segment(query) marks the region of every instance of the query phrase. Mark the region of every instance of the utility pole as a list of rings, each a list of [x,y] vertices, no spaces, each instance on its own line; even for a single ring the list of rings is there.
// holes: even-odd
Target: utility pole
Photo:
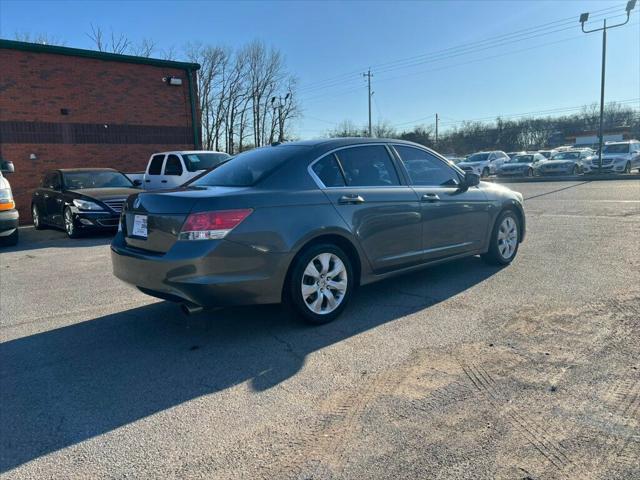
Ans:
[[[284,119],[282,113],[283,108],[286,104],[287,100],[292,96],[290,91],[284,98],[280,97],[272,97],[271,103],[275,111],[276,108],[278,112],[278,128],[279,126],[278,142],[280,143],[284,142]],[[276,99],[278,99],[278,103],[276,106],[275,103]]]
[[[372,137],[372,126],[371,103],[372,96],[371,87],[371,79],[372,75],[370,69],[366,72],[368,73],[363,73],[363,77],[366,77],[368,82],[368,133],[369,137]]]
[[[438,133],[439,119],[439,115],[437,112],[435,115],[435,143],[436,147],[438,143]]]
[[[584,29],[584,24],[588,21],[589,13],[584,13],[580,15],[581,30],[585,33],[591,33],[599,31],[602,31],[602,55],[601,78],[600,107],[599,130],[598,170],[600,174],[602,170],[603,137],[604,133],[603,129],[604,109],[605,87],[606,53],[606,44],[607,30],[616,27],[622,26],[629,22],[631,12],[634,8],[637,0],[629,0],[626,6],[626,11],[627,17],[624,22],[614,25],[607,26],[607,22],[604,18],[602,28],[587,30]]]

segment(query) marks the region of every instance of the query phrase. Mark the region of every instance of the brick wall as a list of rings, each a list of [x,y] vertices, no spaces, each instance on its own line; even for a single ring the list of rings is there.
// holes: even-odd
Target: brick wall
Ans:
[[[186,71],[180,69],[46,53],[24,51],[0,48],[0,156],[15,163],[16,173],[8,175],[23,223],[31,222],[30,209],[31,194],[46,170],[57,168],[86,167],[111,167],[127,172],[143,171],[151,153],[166,150],[193,149],[192,135],[185,135],[185,129],[192,133],[190,101]],[[161,80],[169,75],[184,79],[182,86],[169,86]],[[155,127],[166,134],[154,135]],[[30,160],[30,154],[36,154],[37,160]],[[176,142],[177,138],[184,139],[188,143]],[[164,138],[175,143],[163,143]]]

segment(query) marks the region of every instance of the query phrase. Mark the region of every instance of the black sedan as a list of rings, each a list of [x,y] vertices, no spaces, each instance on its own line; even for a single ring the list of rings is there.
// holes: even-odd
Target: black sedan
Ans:
[[[41,229],[47,226],[63,228],[70,238],[74,238],[84,231],[117,230],[120,215],[124,203],[128,196],[140,192],[125,175],[116,170],[105,168],[87,169],[60,169],[47,172],[42,179],[40,187],[33,193],[31,209],[35,229]]]
[[[336,318],[345,307],[356,285],[362,285],[429,265],[478,254],[491,263],[505,265],[513,261],[526,230],[521,195],[502,186],[479,181],[478,174],[463,172],[433,151],[413,143],[397,140],[363,139],[336,139],[289,143],[246,151],[177,190],[142,192],[127,198],[120,228],[111,245],[114,275],[152,296],[183,303],[185,310],[192,313],[207,307],[286,302],[311,323],[324,323]]]

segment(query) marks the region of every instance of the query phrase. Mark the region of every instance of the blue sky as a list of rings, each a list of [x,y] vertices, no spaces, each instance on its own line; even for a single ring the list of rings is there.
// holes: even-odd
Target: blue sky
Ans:
[[[435,111],[441,115],[443,131],[464,119],[490,119],[499,114],[507,115],[567,108],[599,101],[601,34],[581,34],[577,16],[583,11],[600,12],[599,21],[606,15],[612,22],[623,20],[625,1],[547,1],[309,2],[111,1],[28,1],[0,0],[0,37],[13,38],[16,32],[44,33],[65,40],[68,47],[92,48],[86,33],[92,24],[127,35],[133,41],[151,37],[160,48],[180,48],[190,40],[234,47],[258,38],[284,52],[289,70],[300,79],[298,97],[305,115],[296,123],[296,132],[301,139],[321,135],[340,121],[349,119],[362,126],[367,122],[367,87],[360,73],[372,67],[374,92],[373,121],[386,121],[400,129],[433,122]],[[607,57],[607,101],[640,99],[640,9],[638,4],[629,25],[609,31]],[[640,109],[640,100],[626,103]],[[464,45],[464,50],[446,50]],[[390,63],[408,58],[406,62]]]

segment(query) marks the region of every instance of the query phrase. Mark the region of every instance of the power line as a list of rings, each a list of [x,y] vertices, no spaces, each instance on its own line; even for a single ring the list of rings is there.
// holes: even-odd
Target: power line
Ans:
[[[529,35],[535,32],[540,33],[529,38],[556,33],[556,31],[548,32],[544,31],[562,26],[556,24],[568,24],[568,20],[574,20],[570,23],[576,22],[573,16],[540,25],[488,38],[483,40],[471,42],[433,52],[380,63],[374,65],[377,69],[386,71],[398,68],[405,68],[413,65],[397,65],[406,62],[411,62],[420,61],[418,64],[424,63],[428,59],[432,61],[431,57],[445,56],[445,58],[450,58],[454,52],[456,56],[465,54],[459,50],[478,49],[479,45],[490,43],[510,43],[503,40],[513,37],[525,35]],[[300,88],[299,92],[307,92],[315,90],[325,89],[344,84],[346,77],[355,80],[358,70],[310,83]],[[603,16],[621,7],[616,6],[598,10],[593,12],[592,19]],[[513,42],[528,39],[528,38],[522,38],[520,39],[512,38]],[[492,48],[488,44],[481,48]],[[567,29],[557,30],[562,31]]]

